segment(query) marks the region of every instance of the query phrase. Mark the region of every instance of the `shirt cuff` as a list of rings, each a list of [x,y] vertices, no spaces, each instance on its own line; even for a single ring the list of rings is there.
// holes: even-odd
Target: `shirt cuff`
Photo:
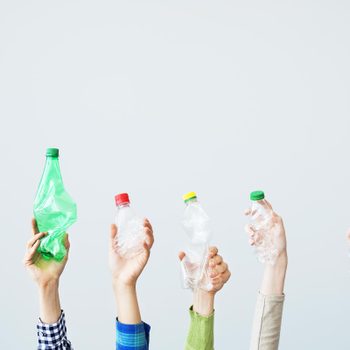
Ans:
[[[214,320],[215,309],[209,316],[204,316],[198,313],[193,310],[193,306],[192,305],[189,309],[189,314],[190,312],[191,319],[197,318],[202,321],[207,322],[207,321],[211,322],[215,321]]]
[[[259,291],[258,295],[258,299],[261,300],[268,302],[274,302],[279,303],[284,302],[285,298],[285,294],[274,294],[266,295],[262,293]]]
[[[118,318],[116,323],[117,345],[117,350],[148,350],[149,346],[149,335],[151,327],[147,323],[143,322],[136,324],[124,324],[118,321]]]
[[[187,338],[186,346],[186,350],[210,350],[214,349],[214,312],[208,316],[203,316],[193,310],[192,306],[189,311],[191,319],[191,323]]]
[[[70,342],[66,339],[67,328],[66,330],[65,315],[62,309],[61,314],[57,322],[52,324],[43,323],[39,317],[39,322],[37,325],[38,347],[38,350],[51,349],[56,349],[60,348],[65,349],[71,349]]]

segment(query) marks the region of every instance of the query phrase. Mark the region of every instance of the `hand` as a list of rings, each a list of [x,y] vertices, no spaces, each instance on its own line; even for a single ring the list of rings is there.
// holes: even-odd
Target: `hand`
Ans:
[[[222,289],[224,285],[229,279],[232,273],[229,271],[227,263],[224,262],[222,257],[218,253],[218,249],[215,247],[209,247],[209,253],[208,257],[209,261],[208,263],[209,267],[209,275],[212,287],[208,292],[214,294],[215,294]]]
[[[288,263],[286,235],[282,218],[278,214],[274,212],[272,206],[267,200],[263,200],[261,203],[266,211],[270,213],[270,217],[268,229],[272,232],[274,240],[274,244],[277,250],[277,255],[275,263],[273,265],[269,264],[265,264],[265,267],[260,292],[265,295],[282,295],[283,293],[286,273]],[[249,237],[249,243],[253,246],[259,243],[259,232],[255,231],[251,225],[246,225],[245,229]],[[250,214],[250,208],[245,212],[246,216]]]
[[[287,244],[285,230],[282,218],[274,211],[270,203],[266,200],[259,201],[266,211],[270,213],[271,217],[270,217],[268,229],[273,233],[274,243],[277,250],[277,260],[286,258],[287,254]],[[262,237],[258,231],[255,231],[252,225],[249,224],[245,226],[245,230],[249,236],[249,243],[253,246],[259,244]],[[245,215],[251,215],[251,209],[247,209],[245,212]]]
[[[208,255],[208,263],[207,274],[210,280],[211,288],[210,290],[205,290],[198,288],[194,290],[193,299],[193,310],[203,316],[208,316],[212,314],[214,309],[214,298],[217,292],[221,290],[226,282],[230,279],[231,274],[226,263],[225,263],[220,255],[218,255],[218,249],[215,247],[210,247]],[[180,252],[178,257],[182,262],[186,255],[184,252]]]
[[[23,261],[24,265],[27,269],[31,275],[34,281],[41,287],[53,282],[57,283],[64,269],[68,259],[68,254],[70,245],[67,233],[64,238],[64,243],[67,250],[67,254],[61,262],[58,262],[54,260],[45,260],[42,256],[37,250],[40,244],[40,239],[47,235],[47,233],[39,233],[38,227],[35,219],[32,219],[32,231],[33,235],[31,239],[27,242],[27,250],[24,257]]]
[[[116,242],[118,234],[118,229],[115,224],[111,225],[111,231],[109,249],[109,265],[112,273],[113,285],[120,285],[132,287],[136,285],[137,280],[147,263],[150,255],[150,251],[154,242],[153,231],[152,227],[149,221],[145,218],[144,225],[145,239],[143,243],[143,249],[141,253],[131,258],[125,258],[118,253],[116,249]]]
[[[231,275],[230,271],[228,269],[228,265],[225,263],[220,255],[218,255],[218,249],[215,247],[210,247],[208,254],[208,263],[207,274],[210,280],[211,288],[208,292],[214,294],[220,290],[221,290],[224,285],[229,279]],[[179,258],[181,262],[186,256],[186,252],[180,252]],[[190,264],[187,261],[186,264]]]
[[[58,287],[59,283],[59,279],[64,269],[68,259],[68,254],[70,245],[67,233],[64,237],[64,243],[68,253],[60,263],[54,260],[45,260],[37,250],[40,244],[40,239],[48,233],[39,233],[36,220],[32,218],[32,229],[33,237],[27,242],[27,250],[25,254],[23,262],[33,279],[38,284],[39,290],[40,318],[42,322],[50,324],[57,322],[61,313],[61,308]]]

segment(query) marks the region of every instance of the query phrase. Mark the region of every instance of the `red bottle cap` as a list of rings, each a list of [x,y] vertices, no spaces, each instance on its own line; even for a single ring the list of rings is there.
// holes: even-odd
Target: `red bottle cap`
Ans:
[[[129,196],[127,193],[122,193],[115,196],[115,202],[117,206],[121,205],[122,204],[130,203]]]

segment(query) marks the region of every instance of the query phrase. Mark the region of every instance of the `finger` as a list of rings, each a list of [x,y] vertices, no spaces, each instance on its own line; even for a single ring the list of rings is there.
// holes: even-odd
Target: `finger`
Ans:
[[[213,268],[214,267],[219,264],[221,264],[223,260],[221,256],[219,255],[215,255],[214,257],[209,260],[209,266]]]
[[[254,227],[250,224],[246,224],[244,230],[245,228],[246,233],[250,235],[250,236],[254,235],[256,231],[255,231]]]
[[[27,249],[30,249],[36,242],[37,241],[39,240],[46,235],[47,235],[47,232],[43,232],[39,233],[34,235],[36,236],[34,236],[28,241],[27,245]]]
[[[40,240],[39,240],[35,242],[33,246],[29,249],[29,255],[34,255],[36,252],[40,244]]]
[[[145,218],[143,224],[145,228],[149,228],[152,232],[153,230],[153,228],[150,222],[147,218]]]
[[[69,236],[68,233],[66,233],[63,240],[65,248],[66,248],[67,252],[69,252],[70,246]]]
[[[212,279],[224,273],[228,270],[228,266],[227,264],[223,262],[222,264],[217,265],[209,271],[209,275]]]
[[[244,215],[248,216],[249,215],[251,214],[251,208],[248,208],[244,210]]]
[[[231,276],[231,272],[227,269],[221,276],[222,278],[222,282],[225,283],[229,280]]]
[[[146,228],[145,231],[145,242],[149,250],[152,248],[154,241],[153,231],[149,228]]]
[[[221,282],[216,282],[218,283],[211,282],[212,286],[212,290],[217,291],[221,290],[222,289],[224,284]]]
[[[222,274],[228,269],[228,265],[227,264],[223,262],[223,263],[220,264],[215,267],[215,272],[218,274]]]
[[[217,275],[216,277],[211,278],[211,283],[214,285],[221,285],[223,284],[222,280],[222,276],[221,275]]]
[[[118,230],[116,225],[115,224],[111,224],[110,229],[110,240],[113,241],[116,239],[117,234]]]
[[[36,258],[37,254],[37,250],[40,244],[40,240],[38,240],[27,252],[25,255],[23,262],[25,266],[30,265],[34,263],[35,263]]]
[[[249,244],[252,246],[256,245],[255,244],[255,240],[252,238],[249,239]]]
[[[144,252],[147,256],[148,258],[150,255],[150,249],[147,243],[146,242],[145,240],[143,243],[143,246]]]
[[[273,210],[272,206],[268,200],[267,202],[266,198],[263,202],[264,202],[265,206],[271,210]]]
[[[208,253],[208,257],[211,258],[215,256],[218,252],[218,248],[216,247],[210,247]]]
[[[273,211],[273,209],[270,203],[265,199],[257,201],[266,211]]]
[[[179,252],[178,256],[181,262],[185,257],[186,256],[185,252],[181,251],[182,252]]]
[[[273,217],[273,223],[280,224],[284,225],[283,224],[283,220],[277,213],[273,212],[272,219]]]
[[[37,222],[35,218],[32,218],[31,223],[32,231],[33,235],[35,235],[39,233],[39,228],[38,230]]]

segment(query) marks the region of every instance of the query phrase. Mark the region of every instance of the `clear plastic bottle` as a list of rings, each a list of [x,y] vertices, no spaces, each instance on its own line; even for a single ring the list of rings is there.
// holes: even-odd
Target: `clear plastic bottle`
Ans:
[[[278,253],[278,251],[275,245],[274,236],[273,224],[271,220],[272,211],[268,206],[265,200],[265,195],[263,191],[255,191],[250,193],[250,198],[252,202],[250,212],[251,224],[256,236],[255,239],[255,247],[258,260],[262,263],[268,263],[272,265],[274,264]]]
[[[130,258],[139,254],[143,249],[143,244],[145,237],[143,224],[143,220],[134,212],[130,206],[130,201],[128,193],[122,193],[115,196],[115,201],[117,208],[116,223],[118,230],[116,248],[119,254],[124,257]]]
[[[182,197],[186,205],[183,221],[183,226],[189,239],[185,257],[182,262],[182,268],[184,287],[193,289],[200,288],[208,291],[211,287],[210,280],[208,276],[208,252],[209,242],[211,238],[211,231],[209,225],[209,218],[198,201],[197,196],[195,192],[189,192]]]

